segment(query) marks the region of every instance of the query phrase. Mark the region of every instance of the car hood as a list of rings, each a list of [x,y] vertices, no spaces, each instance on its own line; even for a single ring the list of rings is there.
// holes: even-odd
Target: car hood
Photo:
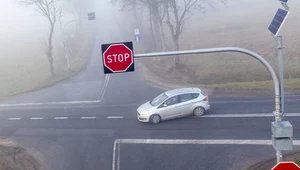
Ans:
[[[150,101],[147,102],[140,106],[137,110],[139,112],[143,112],[151,110],[155,108],[155,107],[150,104]]]

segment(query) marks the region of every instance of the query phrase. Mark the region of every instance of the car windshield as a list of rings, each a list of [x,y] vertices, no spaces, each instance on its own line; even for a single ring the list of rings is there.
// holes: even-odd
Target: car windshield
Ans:
[[[162,93],[162,94],[158,96],[151,101],[150,102],[151,105],[153,106],[157,106],[158,105],[168,98],[168,96],[164,93]]]

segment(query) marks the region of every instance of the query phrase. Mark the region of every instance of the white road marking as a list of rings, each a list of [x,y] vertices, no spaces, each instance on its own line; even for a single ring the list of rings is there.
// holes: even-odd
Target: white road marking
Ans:
[[[272,113],[251,113],[249,114],[209,114],[199,117],[194,116],[196,117],[194,118],[199,118],[203,117],[210,118],[219,118],[217,117],[224,118],[235,118],[252,117],[274,117],[274,114]],[[300,117],[300,113],[285,113],[285,116],[288,117]]]
[[[37,103],[27,103],[11,104],[0,104],[0,107],[13,107],[30,106],[35,106],[52,105],[67,105],[84,104],[88,104],[99,103],[102,101],[100,100],[96,100],[94,101],[74,101],[58,102],[53,102]]]
[[[137,106],[137,107],[141,105],[142,104],[104,104],[99,106],[108,107],[124,107],[133,106]]]
[[[101,102],[105,94],[106,90],[107,87],[110,79],[110,75],[108,75],[110,74],[106,75],[103,87],[100,93],[99,101],[100,100]]]
[[[109,116],[106,118],[111,119],[121,119],[125,117],[121,116]]]
[[[272,141],[270,140],[246,140],[226,139],[209,139],[205,140],[199,139],[200,140],[194,139],[147,139],[117,139],[116,138],[115,143],[124,144],[167,144],[172,145],[170,144],[178,145],[182,144],[185,145],[189,145],[193,144],[198,145],[272,145]],[[293,140],[293,145],[300,145],[300,140]]]
[[[33,117],[29,119],[33,120],[43,120],[45,118],[41,117]]]
[[[8,118],[8,120],[21,120],[21,118]]]
[[[112,170],[116,170],[115,169],[116,160],[115,162],[116,153],[116,141],[114,142],[113,151],[113,155],[112,166]]]
[[[120,168],[120,150],[121,144],[151,144],[170,145],[259,145],[272,146],[272,141],[270,140],[246,140],[226,139],[205,139],[207,140],[199,139],[149,139],[117,139],[114,141],[113,154],[112,170],[119,170]],[[300,144],[300,140],[294,140],[293,143],[294,146],[299,146]],[[116,158],[117,156],[117,160],[116,162]]]
[[[65,120],[69,118],[67,117],[54,117],[54,119],[59,120]]]
[[[96,119],[96,117],[82,117],[79,119]]]
[[[117,162],[117,170],[120,170],[120,144],[117,144],[118,148],[116,149],[118,149]]]

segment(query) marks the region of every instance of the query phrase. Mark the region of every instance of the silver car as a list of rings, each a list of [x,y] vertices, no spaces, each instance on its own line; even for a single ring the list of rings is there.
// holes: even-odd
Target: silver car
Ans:
[[[163,120],[171,119],[190,115],[201,116],[208,110],[210,109],[210,105],[208,100],[208,96],[198,88],[183,88],[181,89],[176,89],[164,92],[152,100],[140,106],[137,110],[137,117],[139,121],[144,122],[150,122],[156,124]]]

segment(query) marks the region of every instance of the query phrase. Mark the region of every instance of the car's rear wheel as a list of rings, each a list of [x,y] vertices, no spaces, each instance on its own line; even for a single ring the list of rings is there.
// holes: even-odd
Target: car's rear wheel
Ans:
[[[193,112],[194,116],[203,116],[205,112],[205,109],[202,107],[199,107],[195,108]]]
[[[156,124],[160,123],[161,119],[161,117],[157,114],[155,114],[150,117],[150,121],[152,124]]]

